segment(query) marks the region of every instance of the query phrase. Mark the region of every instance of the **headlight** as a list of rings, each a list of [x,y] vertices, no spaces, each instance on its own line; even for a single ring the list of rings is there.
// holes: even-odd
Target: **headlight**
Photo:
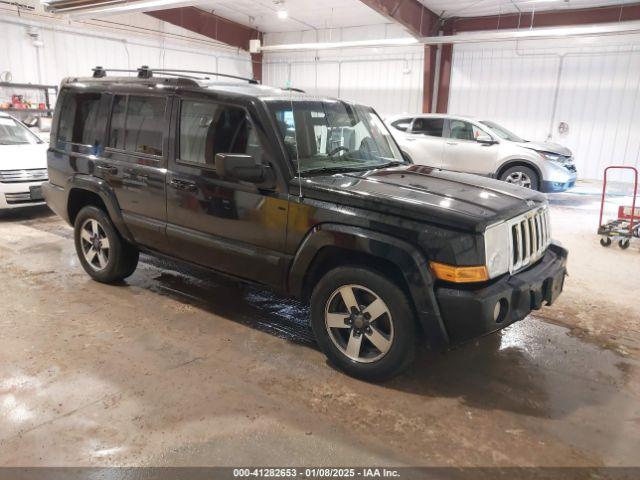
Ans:
[[[509,271],[510,259],[510,232],[507,222],[504,222],[488,227],[484,234],[485,254],[485,264],[490,278],[494,278]]]
[[[538,151],[537,153],[539,153],[544,159],[561,164],[570,163],[572,162],[572,157],[568,157],[561,155],[549,152]]]

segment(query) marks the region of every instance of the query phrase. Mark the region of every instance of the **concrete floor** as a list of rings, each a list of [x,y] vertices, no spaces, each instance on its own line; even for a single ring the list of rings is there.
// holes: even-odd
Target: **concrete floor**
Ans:
[[[77,262],[69,228],[45,209],[13,213],[0,220],[0,466],[181,465],[314,465],[565,466],[638,465],[640,446],[640,316],[637,305],[640,288],[640,241],[627,250],[600,248],[595,231],[597,219],[593,196],[564,194],[553,197],[553,234],[570,249],[570,276],[560,301],[500,333],[444,354],[423,352],[409,373],[383,385],[365,384],[334,371],[315,347],[307,323],[307,310],[293,301],[144,256],[137,272],[122,286],[106,286],[91,281]]]

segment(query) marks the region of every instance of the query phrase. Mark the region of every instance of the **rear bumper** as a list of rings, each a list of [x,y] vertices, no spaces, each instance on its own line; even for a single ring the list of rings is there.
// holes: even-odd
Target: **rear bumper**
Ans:
[[[43,205],[45,202],[38,192],[43,182],[39,181],[36,182],[0,183],[0,210],[20,208]]]
[[[467,289],[443,287],[437,287],[435,291],[441,314],[449,338],[449,342],[452,346],[496,331],[524,318],[533,310],[539,310],[544,304],[551,305],[562,291],[566,274],[567,250],[555,244],[551,244],[543,258],[534,266],[516,275],[508,275],[487,286]],[[497,303],[502,305],[497,320],[495,311]]]
[[[51,210],[67,222],[69,223],[67,208],[67,193],[64,188],[54,185],[49,182],[45,182],[42,186],[42,192],[47,204]]]

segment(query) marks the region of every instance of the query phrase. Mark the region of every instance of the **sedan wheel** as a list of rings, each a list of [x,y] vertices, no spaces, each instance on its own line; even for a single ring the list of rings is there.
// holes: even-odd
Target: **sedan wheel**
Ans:
[[[336,289],[330,297],[325,310],[325,325],[330,338],[336,347],[346,356],[355,362],[366,363],[378,361],[388,352],[393,342],[394,333],[393,320],[389,309],[383,300],[372,291],[363,286],[351,284]]]

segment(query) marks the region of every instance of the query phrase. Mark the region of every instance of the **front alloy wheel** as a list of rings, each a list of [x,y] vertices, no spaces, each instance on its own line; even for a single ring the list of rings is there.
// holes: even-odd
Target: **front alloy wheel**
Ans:
[[[393,318],[385,302],[373,292],[364,286],[349,284],[335,290],[327,303],[325,314],[325,323],[327,331],[334,344],[342,353],[353,361],[365,363],[375,362],[384,356],[389,350],[393,341]]]
[[[317,342],[332,364],[352,376],[371,381],[385,380],[400,373],[410,365],[414,355],[416,341],[414,312],[404,291],[389,278],[375,270],[358,266],[345,266],[330,270],[316,284],[311,297],[311,322]]]
[[[527,188],[531,188],[532,184],[531,178],[524,172],[520,171],[516,171],[507,176],[504,180],[508,183],[511,183],[519,186]]]

